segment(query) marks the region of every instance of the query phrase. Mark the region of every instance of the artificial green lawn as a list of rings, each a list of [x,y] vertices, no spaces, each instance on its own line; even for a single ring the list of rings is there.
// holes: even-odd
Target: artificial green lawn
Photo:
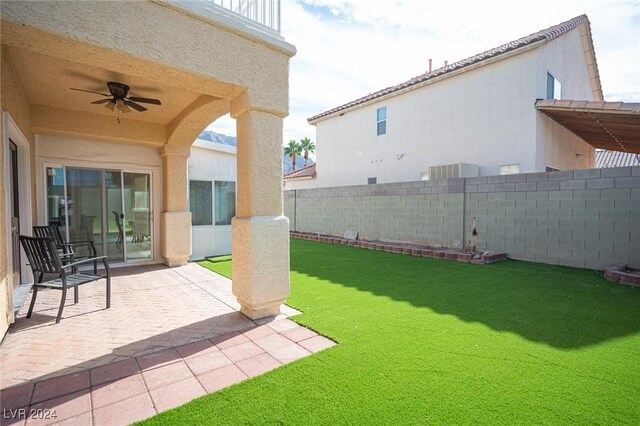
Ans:
[[[291,240],[291,293],[286,303],[304,312],[294,320],[340,342],[337,346],[272,371],[264,375],[201,398],[148,420],[147,424],[277,423],[288,424],[405,424],[409,423],[558,424],[640,424],[640,290],[607,282],[598,272],[514,261],[478,266],[299,240]],[[229,276],[232,262],[202,262],[205,267]]]

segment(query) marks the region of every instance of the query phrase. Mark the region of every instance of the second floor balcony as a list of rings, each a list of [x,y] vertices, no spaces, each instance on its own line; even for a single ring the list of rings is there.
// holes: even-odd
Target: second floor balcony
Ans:
[[[281,8],[280,0],[204,0],[207,2],[211,2],[215,5],[223,8],[243,17],[243,18],[248,19],[279,33],[281,30]]]

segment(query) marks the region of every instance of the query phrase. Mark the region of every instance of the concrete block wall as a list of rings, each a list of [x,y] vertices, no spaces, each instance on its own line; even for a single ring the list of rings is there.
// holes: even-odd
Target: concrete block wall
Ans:
[[[298,190],[284,191],[284,210],[290,221],[292,230],[342,235],[346,229],[358,231],[362,239],[378,239],[388,241],[407,241],[446,246],[462,244],[463,237],[461,224],[463,220],[464,190],[463,178],[439,181],[426,181]]]
[[[594,269],[603,269],[613,263],[640,266],[640,167],[597,169],[470,178],[466,181],[465,204],[465,221],[470,224],[476,216],[480,247],[493,250],[506,251],[511,258],[547,263]],[[465,230],[465,240],[471,238],[468,226]]]
[[[640,268],[640,167],[608,168],[443,180],[284,191],[285,214],[290,218],[292,230],[342,235],[346,229],[358,231],[363,239],[412,242],[450,247],[469,242],[474,216],[479,236],[479,247],[487,250],[506,251],[511,258],[553,264],[595,269],[602,269],[615,262]]]

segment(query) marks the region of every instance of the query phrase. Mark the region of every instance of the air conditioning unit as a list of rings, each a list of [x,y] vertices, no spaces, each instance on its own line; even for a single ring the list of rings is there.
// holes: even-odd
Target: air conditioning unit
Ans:
[[[456,163],[458,164],[441,165],[431,166],[429,169],[429,179],[434,180],[469,177],[475,177],[479,176],[478,165],[463,163]]]

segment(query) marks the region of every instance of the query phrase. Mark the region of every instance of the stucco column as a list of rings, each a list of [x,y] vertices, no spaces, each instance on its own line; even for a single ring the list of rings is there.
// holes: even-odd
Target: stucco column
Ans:
[[[188,173],[187,162],[190,152],[190,146],[178,146],[166,145],[160,150],[163,161],[163,211],[161,215],[161,253],[166,265],[172,267],[186,264],[191,253],[191,215],[188,204]]]
[[[289,293],[289,219],[283,215],[282,180],[282,117],[268,112],[254,111],[244,105],[239,106],[232,103],[232,114],[237,121],[237,215],[232,221],[232,253],[233,257],[232,282],[233,293],[240,303],[242,313],[254,319],[278,315],[280,311],[280,307]]]

